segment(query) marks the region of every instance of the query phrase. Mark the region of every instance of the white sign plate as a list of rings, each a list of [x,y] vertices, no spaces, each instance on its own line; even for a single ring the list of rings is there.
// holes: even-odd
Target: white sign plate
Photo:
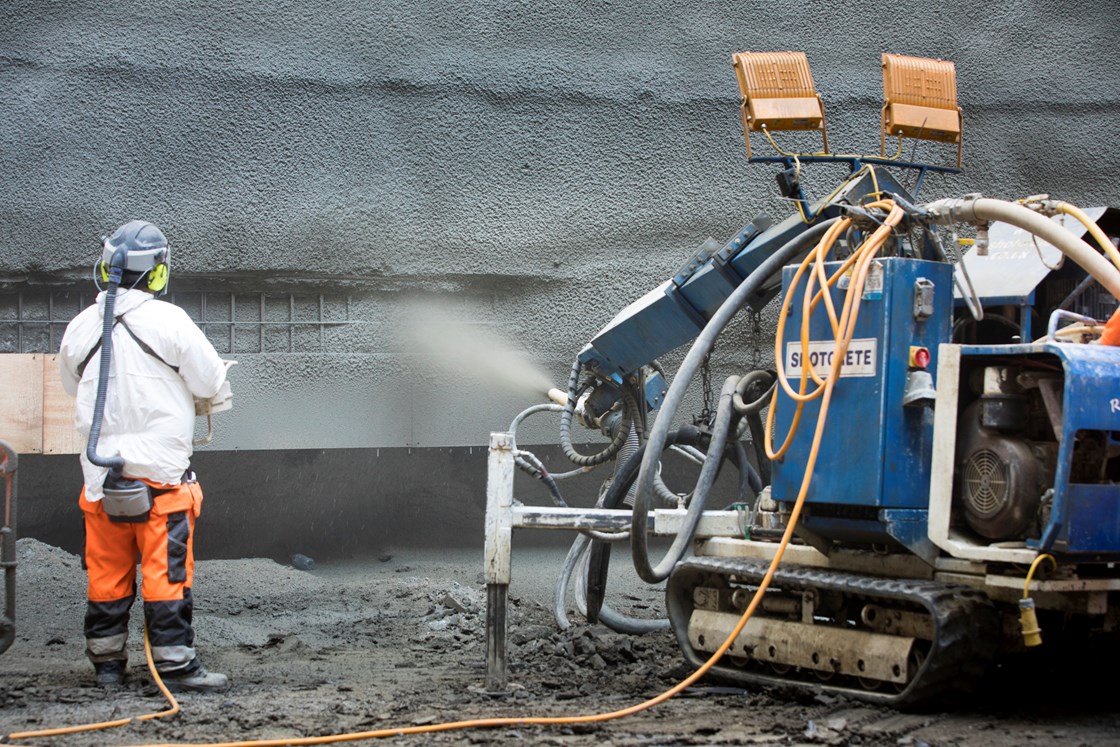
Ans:
[[[824,379],[830,372],[835,351],[835,341],[810,341],[807,351],[804,356],[800,340],[787,342],[785,360],[785,372],[789,379],[799,378],[802,372],[803,358],[807,357],[818,376]],[[867,377],[876,375],[877,359],[877,338],[872,338],[852,339],[849,345],[840,372],[840,377]]]

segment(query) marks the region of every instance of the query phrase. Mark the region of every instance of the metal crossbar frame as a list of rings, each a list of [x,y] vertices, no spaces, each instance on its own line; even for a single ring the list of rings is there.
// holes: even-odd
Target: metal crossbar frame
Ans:
[[[507,628],[508,590],[512,573],[512,534],[514,529],[523,528],[541,529],[618,531],[631,528],[631,511],[627,509],[593,509],[526,506],[514,501],[513,488],[516,467],[512,433],[495,432],[490,435],[488,458],[487,501],[485,524],[484,572],[487,590],[486,637],[487,644],[486,691],[495,693],[506,692],[508,683]],[[697,539],[717,537],[742,537],[738,511],[704,511],[693,536]],[[686,513],[684,509],[655,509],[649,516],[649,530],[658,535],[675,535],[683,524]]]

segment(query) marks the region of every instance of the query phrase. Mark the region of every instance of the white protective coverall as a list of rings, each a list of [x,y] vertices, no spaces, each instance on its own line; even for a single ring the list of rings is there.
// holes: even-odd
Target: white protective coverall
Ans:
[[[147,480],[153,495],[152,507],[139,521],[116,522],[102,510],[103,486],[108,470],[88,462],[84,448],[81,457],[85,487],[79,501],[85,520],[84,564],[88,575],[88,601],[85,621],[86,651],[99,676],[122,675],[126,664],[129,615],[135,596],[136,558],[141,557],[145,619],[155,665],[164,677],[217,679],[202,670],[194,647],[192,582],[194,525],[203,499],[200,485],[188,469],[192,455],[195,418],[194,397],[211,399],[224,384],[227,368],[204,334],[183,310],[140,289],[119,290],[114,307],[111,365],[101,431],[96,450],[101,457],[122,456],[124,477]],[[99,294],[96,304],[80,312],[68,326],[60,347],[60,375],[66,391],[76,397],[76,427],[88,439],[98,387],[106,293]]]
[[[207,338],[182,308],[153,298],[150,293],[135,289],[118,290],[114,308],[115,319],[124,318],[127,328],[117,322],[112,334],[112,353],[109,382],[97,453],[105,458],[119,453],[125,462],[124,475],[170,485],[179,484],[192,456],[195,419],[194,398],[209,399],[217,394],[225,380],[227,368]],[[97,391],[100,367],[100,348],[91,356],[80,374],[78,368],[102,338],[105,295],[102,291],[94,304],[81,312],[69,323],[60,346],[60,375],[65,390],[76,398],[76,427],[88,439]],[[100,501],[108,469],[89,463],[84,448],[80,457],[88,502]],[[153,350],[167,365],[141,348],[133,335]]]

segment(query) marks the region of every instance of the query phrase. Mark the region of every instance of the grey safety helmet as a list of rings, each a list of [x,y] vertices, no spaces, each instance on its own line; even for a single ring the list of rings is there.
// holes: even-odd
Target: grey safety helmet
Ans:
[[[103,238],[103,251],[99,271],[102,280],[108,282],[109,270],[115,254],[123,247],[126,251],[124,260],[122,285],[128,287],[137,286],[159,297],[166,293],[170,274],[170,255],[168,242],[162,231],[152,223],[139,220],[132,220],[120,226],[109,236]]]

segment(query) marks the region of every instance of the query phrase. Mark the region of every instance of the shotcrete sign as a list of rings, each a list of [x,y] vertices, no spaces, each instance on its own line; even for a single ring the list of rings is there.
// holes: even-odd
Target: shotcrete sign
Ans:
[[[832,366],[836,343],[831,341],[811,341],[803,356],[803,349],[800,341],[789,341],[786,346],[785,367],[786,374],[788,378],[800,377],[804,358],[808,358],[810,365],[819,377],[824,378],[828,376]],[[876,362],[877,342],[876,338],[852,339],[844,356],[840,373],[840,377],[867,377],[876,375]]]

